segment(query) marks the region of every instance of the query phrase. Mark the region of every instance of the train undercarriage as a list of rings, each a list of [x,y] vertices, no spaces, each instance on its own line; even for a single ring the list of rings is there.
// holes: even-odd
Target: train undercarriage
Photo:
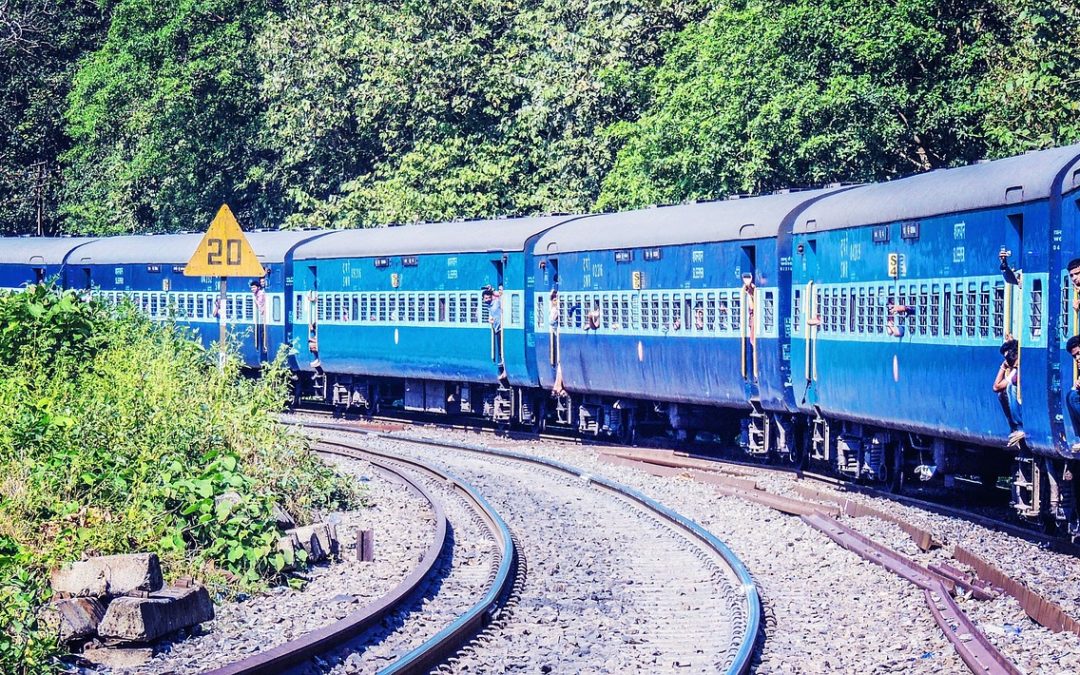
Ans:
[[[676,443],[699,446],[702,453],[722,453],[823,473],[900,492],[933,488],[947,492],[980,490],[986,495],[1006,491],[1018,519],[1049,529],[1080,535],[1080,516],[1070,468],[1065,460],[1037,457],[1022,445],[1014,451],[964,444],[944,439],[829,418],[817,412],[812,416],[780,414],[765,410],[756,402],[747,410],[563,392],[555,395],[550,391],[499,384],[459,383],[317,373],[302,378],[295,399],[312,398],[331,405],[338,414],[376,415],[382,412],[404,411],[493,424],[501,428],[540,432],[556,428],[584,438],[630,444],[645,438],[663,438]]]

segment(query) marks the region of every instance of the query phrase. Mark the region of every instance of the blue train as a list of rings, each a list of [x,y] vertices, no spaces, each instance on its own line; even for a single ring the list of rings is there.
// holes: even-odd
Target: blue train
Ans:
[[[632,440],[640,433],[660,430],[688,439],[703,433],[737,441],[750,454],[826,465],[839,474],[901,486],[906,479],[1013,476],[1016,507],[1023,516],[1053,515],[1077,525],[1070,464],[1080,456],[1080,441],[1067,400],[1077,378],[1076,362],[1065,347],[1080,325],[1080,269],[1067,269],[1080,252],[1080,146],[1070,146],[872,185],[842,186],[608,214],[552,216],[324,232],[252,232],[248,238],[269,272],[257,294],[239,282],[223,310],[247,362],[254,367],[284,347],[304,391],[341,407],[371,411],[386,407],[478,417],[537,429],[554,423],[586,435]],[[96,239],[4,239],[0,245],[0,287],[15,288],[58,275],[64,285],[113,298],[129,296],[150,315],[187,324],[208,342],[218,337],[215,280],[181,276],[199,235],[160,235]]]

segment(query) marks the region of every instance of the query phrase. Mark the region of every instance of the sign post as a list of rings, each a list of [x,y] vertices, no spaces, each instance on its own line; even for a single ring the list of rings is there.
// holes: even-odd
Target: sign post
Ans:
[[[184,276],[219,277],[219,297],[217,303],[217,314],[219,322],[219,367],[224,369],[227,333],[227,278],[232,277],[264,277],[264,270],[229,207],[223,203],[203,238],[184,269]]]

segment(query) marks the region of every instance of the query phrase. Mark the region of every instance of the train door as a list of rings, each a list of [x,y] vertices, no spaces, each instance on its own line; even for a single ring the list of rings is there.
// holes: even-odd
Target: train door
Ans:
[[[803,315],[804,365],[805,388],[803,396],[803,403],[809,398],[813,404],[816,400],[813,384],[818,380],[818,366],[817,351],[820,326],[820,291],[815,281],[817,274],[817,243],[815,239],[809,239],[800,248],[804,258],[807,280],[801,299],[803,305],[800,309]]]
[[[1005,229],[1005,239],[999,254],[1002,265],[1003,289],[994,288],[995,302],[999,299],[1003,304],[1003,338],[1017,340],[1017,374],[1016,399],[1018,403],[1022,403],[1022,369],[1020,368],[1025,340],[1024,318],[1025,310],[1023,280],[1018,278],[1013,270],[1023,270],[1024,255],[1023,222],[1023,214],[1010,214],[1008,218],[1009,224]],[[1040,297],[1042,280],[1033,279],[1030,292],[1038,291]],[[1035,289],[1035,284],[1041,288]]]
[[[504,316],[508,316],[506,303],[510,302],[509,298],[504,296],[504,275],[506,261],[505,257],[490,260],[496,271],[496,282],[495,289],[490,294],[489,314],[491,331],[491,359],[497,366],[500,380],[505,376],[505,359]]]
[[[758,372],[756,343],[758,318],[757,305],[757,291],[755,282],[756,266],[756,246],[741,246],[739,268],[741,277],[740,328],[740,350],[741,372],[744,380],[756,381]]]
[[[307,268],[310,278],[309,289],[303,301],[306,309],[305,313],[308,318],[308,337],[307,344],[312,366],[316,372],[320,371],[321,363],[319,356],[319,346],[318,337],[321,304],[319,299],[317,266],[312,265]]]

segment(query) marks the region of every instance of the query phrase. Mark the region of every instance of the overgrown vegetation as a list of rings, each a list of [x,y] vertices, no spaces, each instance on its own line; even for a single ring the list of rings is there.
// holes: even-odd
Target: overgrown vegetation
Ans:
[[[235,360],[220,372],[215,359],[173,326],[153,324],[129,306],[112,308],[39,285],[26,292],[0,295],[0,666],[0,673],[47,670],[58,646],[36,631],[33,610],[46,597],[45,574],[61,563],[84,555],[147,551],[158,552],[168,577],[191,573],[224,591],[257,587],[277,577],[286,561],[273,548],[279,536],[270,510],[276,502],[303,519],[312,509],[357,504],[361,495],[305,451],[304,441],[276,426],[274,415],[285,399],[286,370],[273,363],[258,381],[241,377]]]
[[[170,231],[208,222],[221,202],[229,202],[245,226],[345,226],[520,213],[588,211],[843,181],[884,180],[913,172],[1079,141],[1080,6],[1072,0],[485,0],[256,0],[98,0],[76,3],[9,0],[1,10],[0,72],[0,230],[34,232],[40,211],[44,230],[92,233]]]

